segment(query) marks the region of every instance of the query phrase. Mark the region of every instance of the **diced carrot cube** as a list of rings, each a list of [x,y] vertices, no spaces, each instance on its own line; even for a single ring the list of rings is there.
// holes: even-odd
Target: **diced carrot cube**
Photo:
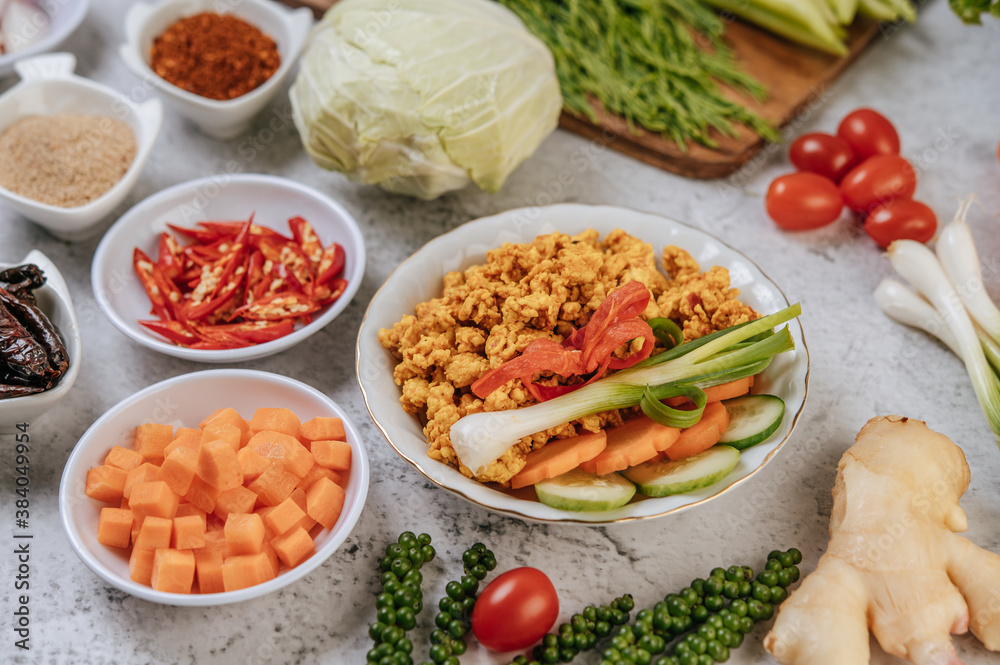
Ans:
[[[221,492],[242,485],[243,480],[235,450],[226,441],[217,440],[203,442],[199,454],[197,475],[208,484],[217,489]]]
[[[290,497],[300,508],[303,512],[307,512],[307,491],[298,487],[290,494]],[[316,520],[306,514],[299,522],[296,526],[300,526],[309,532],[316,524]]]
[[[346,435],[341,418],[331,417],[317,417],[301,424],[299,433],[304,438],[310,441],[325,440],[333,440],[346,441]]]
[[[203,420],[199,424],[199,429],[203,428],[213,419],[227,409],[225,408],[219,408],[213,412]]]
[[[243,486],[239,486],[223,492],[219,495],[214,512],[213,513],[225,521],[231,513],[241,514],[252,512],[258,496],[252,491]]]
[[[119,508],[128,509],[130,508],[129,504],[128,499],[123,497],[121,500]]]
[[[251,481],[259,476],[270,464],[271,460],[262,456],[258,453],[249,447],[243,447],[238,451],[237,456],[244,479],[244,482]]]
[[[311,468],[314,462],[312,455],[295,437],[272,430],[267,430],[256,433],[246,446],[262,456],[273,461],[280,461],[287,471],[299,478],[305,476]]]
[[[105,464],[89,469],[86,476],[85,493],[88,497],[107,503],[117,503],[124,497],[124,488],[128,472],[120,468]]]
[[[140,532],[142,521],[135,519],[135,516],[133,514],[133,521],[132,526],[130,532],[130,542],[134,544],[136,541]]]
[[[121,469],[127,472],[139,466],[144,462],[144,458],[142,454],[135,450],[115,445],[105,458],[104,464]]]
[[[200,447],[201,438],[202,434],[200,429],[190,428],[178,428],[175,434],[173,441],[164,448],[164,455],[165,457],[178,448],[188,448],[197,451]]]
[[[173,492],[181,496],[186,495],[194,479],[198,464],[199,456],[199,451],[191,448],[179,447],[168,454],[157,472],[157,479],[166,482]]]
[[[290,497],[262,516],[265,525],[272,534],[277,535],[283,535],[294,527],[306,514],[291,497]]]
[[[250,430],[254,433],[268,430],[275,431],[294,437],[298,434],[300,426],[300,420],[292,411],[286,408],[259,408],[255,412],[250,423]]]
[[[340,474],[332,470],[315,463],[308,473],[298,482],[296,487],[305,491],[317,480],[323,477],[328,478],[334,482],[343,486]]]
[[[343,508],[346,495],[344,489],[328,479],[320,479],[312,485],[306,493],[307,503],[307,514],[328,529],[332,529],[336,523]]]
[[[257,513],[241,514],[232,513],[227,518],[224,529],[227,551],[232,555],[255,554],[261,551],[261,547],[264,540],[265,530],[262,518]]]
[[[312,442],[312,446],[311,450],[317,464],[327,468],[339,471],[346,471],[350,469],[351,463],[351,447],[347,442],[335,440],[317,440]]]
[[[147,462],[127,472],[125,484],[123,490],[123,496],[127,499],[131,497],[132,488],[139,483],[152,481],[156,480],[159,467],[151,463]]]
[[[131,496],[129,497],[130,507],[137,520],[141,520],[147,516],[153,516],[165,518],[174,518],[179,505],[179,496],[173,492],[164,481],[150,481],[137,484],[132,490]]]
[[[151,582],[154,559],[154,550],[146,549],[133,548],[130,556],[129,563],[130,579],[141,584],[149,586]]]
[[[203,429],[207,429],[213,425],[227,424],[237,427],[241,433],[241,438],[240,447],[244,446],[250,437],[250,426],[248,422],[243,419],[235,409],[229,407],[216,412],[212,417],[203,422],[200,426]]]
[[[275,577],[272,566],[267,556],[263,551],[254,554],[231,556],[226,558],[222,565],[222,574],[225,591],[233,591],[263,583]]]
[[[173,440],[173,426],[164,424],[147,423],[138,426],[135,437],[134,448],[137,452],[141,453],[146,461],[157,463],[161,462],[165,457],[164,450]]]
[[[202,517],[195,515],[187,515],[189,516],[175,517],[173,521],[173,534],[172,541],[170,545],[176,549],[195,549],[205,547],[205,535],[206,527]]]
[[[134,540],[134,547],[142,549],[154,550],[158,549],[169,548],[171,544],[171,539],[173,524],[173,519],[154,516],[147,516],[143,521],[139,531],[138,537]]]
[[[220,493],[218,489],[210,485],[201,478],[196,475],[192,482],[191,486],[185,495],[185,499],[207,513],[213,512]]]
[[[301,527],[297,527],[271,540],[271,544],[276,552],[279,559],[289,567],[294,567],[313,554],[315,550],[314,542],[307,531]]]
[[[242,433],[240,429],[233,425],[225,423],[215,423],[213,420],[202,432],[201,443],[203,444],[208,441],[219,440],[225,441],[232,447],[234,451],[238,451],[241,447]]]
[[[194,552],[196,567],[196,575],[200,593],[220,593],[225,591],[222,574],[223,555],[215,551],[199,550]]]
[[[257,494],[261,504],[268,506],[275,506],[287,499],[298,482],[299,478],[285,470],[282,464],[270,464],[262,474],[247,486],[250,490]]]
[[[221,558],[228,556],[228,551],[226,546],[224,529],[210,529],[206,531],[204,536],[205,544],[202,548],[198,548],[198,551],[205,551],[215,553]]]
[[[132,510],[106,507],[101,509],[99,517],[97,538],[100,543],[110,547],[127,548],[130,541],[133,522],[133,515]]]
[[[164,548],[155,550],[151,581],[151,585],[155,590],[176,593],[190,593],[193,584],[196,566],[194,554],[189,550],[183,550]]]
[[[280,570],[280,561],[277,552],[266,538],[262,546],[262,553],[265,554],[271,566],[274,576],[277,576]]]
[[[175,517],[198,516],[202,524],[204,529],[207,529],[207,513],[199,507],[192,503],[186,502],[186,499],[178,507]]]

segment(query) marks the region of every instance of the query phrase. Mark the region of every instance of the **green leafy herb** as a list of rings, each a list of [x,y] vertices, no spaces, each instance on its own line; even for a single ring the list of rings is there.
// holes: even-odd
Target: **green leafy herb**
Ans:
[[[599,124],[593,101],[599,101],[606,110],[624,117],[632,131],[637,127],[660,134],[685,149],[691,140],[714,148],[716,142],[710,135],[711,129],[728,136],[735,135],[734,123],[745,125],[768,140],[780,139],[774,127],[741,104],[725,98],[719,83],[761,99],[766,93],[762,85],[740,69],[722,38],[724,24],[714,11],[698,0],[497,0],[515,12],[535,35],[547,44],[554,56],[565,109]]]
[[[974,24],[981,24],[981,15],[988,12],[995,17],[1000,18],[1000,0],[949,0],[949,4],[953,10],[965,23]]]

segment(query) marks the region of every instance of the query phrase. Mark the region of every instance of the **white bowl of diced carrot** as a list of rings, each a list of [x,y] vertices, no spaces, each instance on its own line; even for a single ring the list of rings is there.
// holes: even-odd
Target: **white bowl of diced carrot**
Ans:
[[[60,516],[71,544],[84,563],[105,581],[140,598],[165,604],[199,606],[227,604],[261,596],[298,580],[323,563],[345,541],[360,516],[368,489],[369,469],[364,446],[344,410],[322,393],[294,379],[259,371],[228,369],[190,373],[155,384],[112,407],[80,439],[66,464],[60,486]]]

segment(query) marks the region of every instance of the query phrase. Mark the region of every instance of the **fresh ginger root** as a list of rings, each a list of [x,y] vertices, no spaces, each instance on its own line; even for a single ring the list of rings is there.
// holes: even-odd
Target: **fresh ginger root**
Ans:
[[[943,435],[930,430],[924,422],[895,416],[870,419],[840,461],[834,488],[829,547],[816,568],[784,603],[763,645],[784,665],[865,665],[869,664],[869,627],[886,653],[906,658],[916,665],[961,665],[948,633],[963,634],[969,629],[991,651],[1000,651],[1000,557],[955,534],[967,530],[968,520],[958,501],[969,485],[970,471],[961,449]]]

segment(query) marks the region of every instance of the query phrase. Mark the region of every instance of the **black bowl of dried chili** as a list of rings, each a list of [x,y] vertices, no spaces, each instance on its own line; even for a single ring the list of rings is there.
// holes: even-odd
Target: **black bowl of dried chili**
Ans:
[[[135,3],[130,8],[125,22],[126,42],[120,47],[120,56],[134,73],[157,88],[167,103],[209,135],[221,139],[233,138],[246,130],[255,115],[262,110],[279,90],[301,52],[314,20],[309,9],[291,10],[269,0],[242,0],[218,14],[218,3],[208,0],[167,0],[155,4]]]
[[[67,285],[53,262],[36,249],[17,263],[0,263],[0,365],[0,435],[12,430],[17,424],[31,422],[50,409],[67,394],[73,385],[79,372],[82,344],[76,317]]]
[[[328,325],[347,305],[359,287],[364,272],[365,252],[363,237],[353,217],[341,205],[316,190],[284,178],[267,175],[236,175],[201,178],[171,187],[140,202],[118,220],[104,236],[95,253],[91,271],[92,285],[100,308],[121,332],[143,345],[169,355],[199,362],[226,363],[255,359],[283,351]]]

